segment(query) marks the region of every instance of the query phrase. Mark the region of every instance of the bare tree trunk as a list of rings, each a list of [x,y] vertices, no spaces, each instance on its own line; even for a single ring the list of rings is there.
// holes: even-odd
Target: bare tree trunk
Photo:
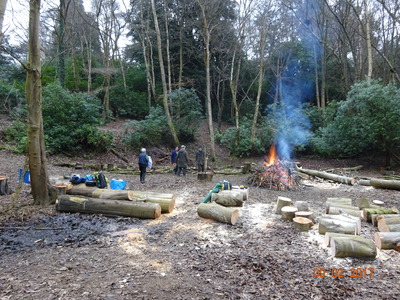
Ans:
[[[168,83],[168,93],[171,93],[172,91],[172,81],[171,68],[170,49],[169,36],[168,17],[168,13],[166,0],[163,1],[164,5],[164,16],[165,22],[166,42],[166,47],[167,63]]]
[[[165,70],[163,60],[160,29],[159,28],[156,10],[155,5],[155,1],[151,0],[152,12],[153,12],[154,24],[156,33],[157,41],[158,54],[160,67],[162,85],[163,89],[163,103],[166,116],[167,120],[175,145],[179,145],[179,140],[170,114],[168,102],[168,91],[166,81]]]
[[[216,158],[215,149],[215,141],[213,123],[212,116],[211,93],[211,88],[210,65],[210,43],[211,37],[209,25],[206,16],[205,10],[205,6],[198,0],[196,2],[200,5],[203,21],[203,34],[205,50],[205,56],[206,82],[206,98],[207,116],[210,138],[211,157],[214,162]]]
[[[3,34],[3,25],[5,12],[7,4],[7,0],[0,0],[0,45],[2,44]]]
[[[367,49],[367,59],[368,63],[367,74],[367,79],[369,82],[372,78],[373,67],[372,48],[371,36],[370,25],[369,16],[368,1],[364,0],[365,18],[365,22],[366,22],[365,26],[365,30]]]
[[[50,203],[50,198],[49,193],[51,189],[49,182],[47,167],[46,153],[44,141],[44,134],[42,114],[42,98],[41,75],[39,28],[40,16],[40,0],[30,0],[29,27],[28,59],[26,85],[26,98],[28,106],[28,152],[29,166],[31,177],[31,187],[35,205],[45,205]]]

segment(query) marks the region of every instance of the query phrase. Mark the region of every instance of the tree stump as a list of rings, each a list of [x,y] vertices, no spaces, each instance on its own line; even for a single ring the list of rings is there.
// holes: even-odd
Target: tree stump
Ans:
[[[375,243],[371,240],[361,237],[357,237],[356,239],[350,238],[344,237],[346,238],[340,237],[333,237],[331,240],[331,252],[334,257],[349,257],[369,259],[373,259],[377,256],[377,252]]]
[[[64,195],[66,194],[67,186],[66,184],[56,184],[52,186],[55,188],[55,189],[58,196],[60,195]]]
[[[307,202],[303,201],[296,201],[295,203],[295,207],[299,210],[297,211],[307,211],[309,210],[309,206]]]
[[[239,213],[238,209],[235,208],[225,207],[221,205],[214,203],[200,203],[198,206],[197,212],[199,216],[205,218],[214,220],[223,223],[232,224],[230,225],[235,225],[238,219]]]
[[[295,216],[295,212],[298,211],[296,207],[290,206],[285,206],[281,208],[281,212],[282,218],[283,220],[292,221]]]
[[[394,249],[398,251],[400,251],[400,232],[376,232],[374,236],[375,243],[379,249],[384,250]]]
[[[282,207],[286,206],[290,206],[292,202],[293,201],[289,198],[284,197],[280,196],[278,196],[277,202],[275,208],[275,214],[281,214],[281,211]]]
[[[4,195],[11,194],[11,191],[8,186],[8,178],[3,176],[0,176],[0,195]]]
[[[296,217],[294,218],[293,219],[293,227],[301,231],[306,231],[310,230],[310,229],[313,224],[313,223],[310,219],[302,217]]]
[[[314,224],[315,222],[315,216],[313,212],[309,211],[298,211],[296,212],[295,213],[295,217],[299,217],[306,218],[310,219]]]

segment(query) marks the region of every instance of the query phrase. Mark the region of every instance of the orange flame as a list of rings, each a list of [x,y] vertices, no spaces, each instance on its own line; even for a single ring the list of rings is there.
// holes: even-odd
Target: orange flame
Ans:
[[[265,165],[268,166],[274,165],[276,162],[277,157],[275,145],[272,145],[270,148],[270,152],[268,158],[268,162],[265,161]]]

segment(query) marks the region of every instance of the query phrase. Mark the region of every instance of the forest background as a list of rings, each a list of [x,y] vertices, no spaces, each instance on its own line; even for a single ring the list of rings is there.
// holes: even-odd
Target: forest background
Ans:
[[[289,159],[295,150],[331,157],[351,157],[369,154],[384,154],[387,165],[400,163],[400,76],[400,2],[396,0],[353,0],[339,1],[317,0],[261,0],[195,0],[136,0],[121,2],[114,0],[93,0],[87,12],[82,0],[43,1],[40,12],[40,0],[31,0],[24,13],[32,19],[35,9],[40,22],[38,37],[40,72],[40,106],[43,123],[45,148],[48,154],[71,153],[82,151],[108,151],[113,145],[113,133],[99,131],[98,126],[117,118],[128,118],[123,140],[126,146],[137,150],[144,145],[173,147],[183,143],[195,142],[200,121],[207,120],[210,143],[206,146],[211,157],[215,160],[215,142],[226,146],[232,155],[240,157],[265,154],[271,144],[276,144],[280,157]],[[9,116],[14,122],[2,132],[3,147],[19,153],[29,152],[29,114],[40,115],[29,110],[29,98],[33,95],[29,78],[32,62],[32,35],[17,39],[17,32],[5,23],[1,29],[0,78],[0,112]],[[14,11],[10,1],[0,0],[0,20]],[[222,123],[230,124],[229,129],[223,130]],[[13,18],[14,25],[21,20]]]

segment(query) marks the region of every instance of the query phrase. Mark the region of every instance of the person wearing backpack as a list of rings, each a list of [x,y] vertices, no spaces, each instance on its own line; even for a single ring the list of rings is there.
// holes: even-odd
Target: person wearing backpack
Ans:
[[[149,159],[148,155],[146,153],[146,149],[144,148],[142,148],[139,157],[138,161],[140,173],[140,181],[143,185],[145,183],[146,169],[148,167]]]

